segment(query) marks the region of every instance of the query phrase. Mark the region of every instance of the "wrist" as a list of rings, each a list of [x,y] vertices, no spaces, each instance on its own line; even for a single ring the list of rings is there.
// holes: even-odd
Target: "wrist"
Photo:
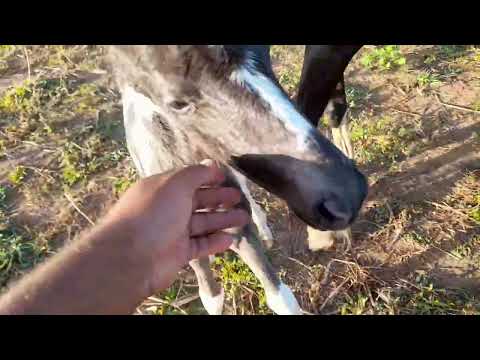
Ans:
[[[101,224],[83,239],[79,240],[79,248],[84,247],[88,249],[89,254],[92,258],[94,263],[100,262],[100,266],[104,273],[97,281],[102,279],[112,291],[112,296],[117,297],[126,303],[130,303],[130,307],[135,306],[150,295],[150,275],[152,272],[153,264],[147,253],[142,247],[142,242],[137,239],[135,235],[135,227],[130,224],[129,221],[118,221],[116,222],[108,222]],[[113,297],[111,302],[118,302]]]

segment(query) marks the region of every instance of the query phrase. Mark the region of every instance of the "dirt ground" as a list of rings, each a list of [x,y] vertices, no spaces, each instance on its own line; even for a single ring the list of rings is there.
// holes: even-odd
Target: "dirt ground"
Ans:
[[[434,45],[428,46],[366,46],[354,57],[345,74],[356,162],[369,179],[369,197],[353,229],[352,248],[340,242],[326,250],[313,253],[306,248],[306,227],[291,214],[282,202],[261,190],[252,188],[256,199],[267,212],[276,243],[267,253],[283,280],[290,285],[306,314],[480,314],[480,49],[474,46]],[[119,97],[100,68],[103,48],[90,46],[16,46],[0,45],[0,284],[5,291],[8,282],[23,274],[95,221],[135,179],[136,175],[125,147]],[[217,258],[213,266],[226,291],[225,314],[271,314],[265,303],[263,290],[248,268],[231,253]],[[137,310],[137,314],[205,314],[197,295],[196,281],[192,271],[186,268],[171,288],[146,300]],[[272,49],[274,69],[285,89],[294,97],[302,64],[303,46],[276,45]]]

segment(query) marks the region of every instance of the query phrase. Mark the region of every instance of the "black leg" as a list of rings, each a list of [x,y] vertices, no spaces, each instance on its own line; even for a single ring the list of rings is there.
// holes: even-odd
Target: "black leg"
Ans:
[[[306,45],[304,60],[297,99],[297,104],[299,108],[314,126],[316,127],[328,104],[331,99],[336,103],[340,104],[341,98],[336,99],[336,95],[344,93],[343,84],[343,74],[348,64],[352,58],[361,47],[356,45],[346,45],[342,46],[328,45]]]
[[[346,98],[344,79],[344,72],[349,62],[361,46],[306,45],[305,56],[299,88],[297,102],[299,108],[316,128],[321,117],[326,116],[332,131],[332,139],[335,145],[345,153],[348,157],[353,158],[353,150],[348,129],[348,106]],[[308,227],[308,243],[311,250],[315,251],[329,248],[337,240],[341,240],[345,243],[347,250],[351,245],[351,232],[350,228],[340,231],[321,231]]]

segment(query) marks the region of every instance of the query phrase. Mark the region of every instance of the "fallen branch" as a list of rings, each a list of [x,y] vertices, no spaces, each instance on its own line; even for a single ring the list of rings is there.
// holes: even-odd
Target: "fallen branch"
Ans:
[[[336,296],[343,286],[347,283],[348,279],[347,277],[338,287],[337,287],[330,293],[319,309],[318,312],[321,312],[323,309],[328,303],[330,301]]]
[[[29,58],[28,53],[28,51],[25,45],[23,48],[23,49],[27,65],[27,69],[28,79],[29,83],[31,80],[31,70]]]
[[[174,306],[180,307],[190,303],[198,299],[200,295],[196,294],[194,295],[186,296],[177,300],[173,302]]]
[[[296,259],[282,254],[283,256],[291,261],[296,263],[302,266],[306,269],[307,269],[311,276],[313,273],[313,272],[311,268],[305,264],[300,261]]]
[[[403,232],[403,226],[399,226],[395,231],[393,238],[393,240],[387,246],[387,251],[391,251],[394,246],[401,237],[400,236]],[[390,258],[392,254],[389,254],[387,259],[391,259]]]
[[[74,208],[76,210],[92,225],[95,225],[95,223],[81,210],[80,209],[74,202],[72,198],[71,198],[69,194],[65,193],[64,194],[64,195],[70,203]]]
[[[146,303],[143,305],[148,306],[154,306],[158,304],[160,304],[170,306],[181,312],[182,314],[187,315],[188,315],[188,313],[173,302],[169,302],[159,298],[152,296],[147,299],[154,302],[152,303]]]
[[[320,285],[323,286],[327,284],[328,278],[330,273],[330,269],[333,262],[333,260],[331,260],[327,265],[325,269],[325,271],[322,280],[320,281]]]
[[[441,100],[438,94],[434,94],[438,103],[446,107],[464,111],[480,114],[480,111],[476,110],[466,107],[458,105],[446,103]]]
[[[418,113],[407,111],[402,110],[394,108],[390,108],[390,109],[399,113],[400,113],[404,114],[418,117],[422,117],[423,115]]]
[[[461,216],[463,217],[467,217],[467,215],[458,210],[447,205],[446,205],[431,201],[425,201],[428,203],[438,208],[439,208],[456,213]]]

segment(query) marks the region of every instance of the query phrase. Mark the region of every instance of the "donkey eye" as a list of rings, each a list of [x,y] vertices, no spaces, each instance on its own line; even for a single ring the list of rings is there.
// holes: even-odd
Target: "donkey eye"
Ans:
[[[179,100],[175,100],[171,102],[170,101],[169,105],[172,109],[177,110],[177,111],[182,110],[188,107],[189,105],[189,103],[185,101]]]

